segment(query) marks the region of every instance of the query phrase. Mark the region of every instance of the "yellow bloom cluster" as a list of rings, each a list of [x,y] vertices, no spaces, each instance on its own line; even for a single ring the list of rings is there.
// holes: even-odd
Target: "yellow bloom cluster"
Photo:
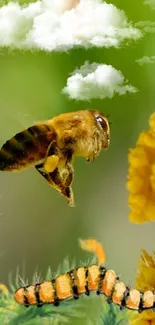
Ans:
[[[150,129],[141,133],[134,148],[130,149],[128,157],[129,163],[128,179],[127,183],[127,187],[129,191],[129,197],[128,201],[131,211],[129,216],[130,222],[141,223],[148,221],[155,221],[155,112],[150,117],[149,121]]]
[[[142,260],[139,264],[139,270],[136,279],[136,288],[142,292],[149,290],[153,291],[154,293],[155,289],[155,252],[154,252],[152,257],[145,251],[143,250],[141,256]],[[155,325],[155,312],[153,311],[148,311],[150,310],[140,313],[142,314],[137,314],[133,316],[130,320],[130,324],[133,325]]]

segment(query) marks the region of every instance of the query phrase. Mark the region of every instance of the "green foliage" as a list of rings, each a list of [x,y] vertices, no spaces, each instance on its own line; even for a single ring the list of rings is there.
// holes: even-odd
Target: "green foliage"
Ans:
[[[13,294],[17,288],[21,286],[23,281],[19,276],[18,271],[14,282],[11,275],[9,278],[10,293],[2,284],[0,298],[0,324],[9,325],[48,325],[71,324],[76,324],[76,320],[81,320],[81,324],[96,325],[126,325],[129,313],[125,309],[122,313],[118,307],[112,304],[108,304],[105,297],[101,296],[97,297],[95,293],[91,293],[90,297],[82,296],[80,298],[77,302],[73,299],[61,303],[59,307],[56,307],[52,305],[45,305],[40,308],[34,306],[27,308],[19,305],[15,302],[13,298]],[[50,268],[48,268],[45,278],[48,280],[76,267],[74,261],[71,266],[66,258],[59,268],[57,274],[53,275]],[[37,283],[35,282],[41,281],[40,277],[35,273],[33,277],[32,283]],[[94,259],[85,264],[89,265],[97,261]],[[83,324],[82,319],[84,322]]]
[[[101,315],[101,319],[99,325],[123,325],[128,324],[129,314],[130,316],[131,312],[125,309],[121,311],[119,307],[120,306],[116,306],[113,304],[109,304],[105,302],[103,305],[103,307]]]
[[[18,3],[20,5],[28,5],[29,3],[36,2],[36,0],[27,0],[29,1],[23,0],[19,0]],[[6,5],[10,2],[9,0],[0,0],[0,7]],[[13,2],[17,3],[17,1],[16,0],[12,0],[11,2]]]

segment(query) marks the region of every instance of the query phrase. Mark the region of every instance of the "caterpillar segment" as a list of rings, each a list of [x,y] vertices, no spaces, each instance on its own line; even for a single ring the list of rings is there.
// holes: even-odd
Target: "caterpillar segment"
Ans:
[[[36,305],[40,307],[45,304],[52,304],[59,307],[60,302],[73,298],[77,299],[84,294],[89,296],[91,292],[96,292],[97,295],[105,295],[109,303],[113,303],[117,305],[122,309],[125,308],[142,312],[142,311],[155,308],[155,296],[153,292],[147,291],[143,293],[135,289],[130,289],[122,282],[118,278],[114,270],[109,270],[104,266],[102,264],[105,258],[105,253],[101,244],[92,239],[90,240],[80,242],[81,247],[88,250],[96,253],[99,260],[99,264],[94,264],[90,266],[85,266],[74,269],[57,277],[51,281],[49,280],[29,286],[18,288],[14,295],[14,298],[16,302],[27,307],[31,305]]]
[[[48,183],[51,186],[60,192],[67,199],[69,206],[74,206],[74,199],[71,186],[74,174],[73,161],[75,156],[82,156],[88,161],[94,161],[101,151],[103,149],[108,148],[110,141],[110,128],[108,120],[103,114],[96,110],[82,110],[84,111],[73,112],[61,114],[49,120],[37,123],[25,130],[17,134],[5,143],[0,150],[0,170],[15,172],[31,167],[35,167],[36,169]]]

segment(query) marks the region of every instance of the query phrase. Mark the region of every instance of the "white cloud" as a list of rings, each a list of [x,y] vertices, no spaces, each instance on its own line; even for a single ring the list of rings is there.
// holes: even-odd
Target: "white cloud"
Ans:
[[[145,56],[144,56],[141,58],[136,60],[136,61],[139,65],[150,64],[155,63],[155,56],[149,56],[151,57]]]
[[[26,5],[22,7],[15,3],[10,2],[7,5],[0,8],[0,46],[6,46],[18,48],[36,48],[48,51],[62,51],[70,49],[75,46],[82,46],[87,48],[92,46],[101,47],[108,47],[112,46],[117,47],[125,40],[137,40],[143,35],[138,29],[133,27],[131,23],[127,21],[125,14],[122,10],[117,9],[114,5],[103,2],[100,0],[77,0],[38,0],[37,2]]]
[[[136,23],[135,26],[140,29],[145,33],[154,33],[155,31],[155,21],[140,21]]]
[[[71,99],[82,100],[90,100],[94,98],[104,99],[105,98],[112,98],[116,94],[123,95],[127,92],[135,93],[138,90],[132,86],[127,84],[127,80],[126,82],[121,72],[117,70],[110,65],[94,63],[90,64],[86,61],[79,69],[75,69],[72,74],[67,80],[67,85],[62,92],[68,95]]]
[[[145,0],[144,3],[144,4],[148,5],[153,9],[155,10],[155,0]]]

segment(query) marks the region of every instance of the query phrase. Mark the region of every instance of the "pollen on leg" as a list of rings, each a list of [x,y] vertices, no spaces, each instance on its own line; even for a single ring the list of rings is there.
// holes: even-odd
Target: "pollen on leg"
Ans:
[[[95,253],[95,255],[96,255],[98,259],[98,263],[99,265],[104,263],[106,258],[104,249],[101,243],[97,242],[95,239],[81,240],[80,238],[80,247],[84,250],[86,250],[90,252]]]
[[[57,155],[54,155],[47,157],[47,159],[46,159],[44,164],[44,168],[46,172],[50,172],[50,173],[54,171],[56,168],[58,164],[59,158]]]

